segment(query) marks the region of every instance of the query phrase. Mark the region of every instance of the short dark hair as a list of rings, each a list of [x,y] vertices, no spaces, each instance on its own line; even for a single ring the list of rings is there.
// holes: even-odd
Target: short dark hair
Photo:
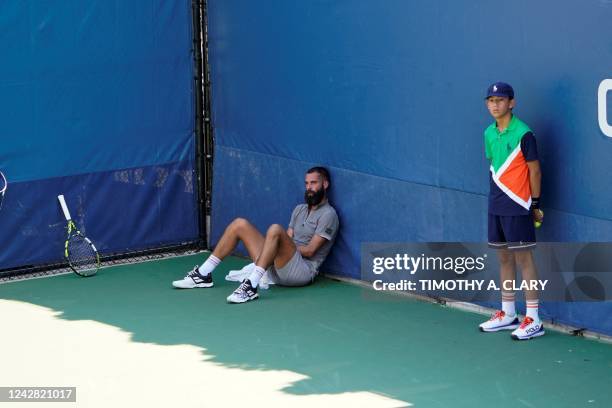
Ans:
[[[324,180],[328,181],[328,190],[331,186],[331,179],[329,171],[324,167],[320,166],[316,166],[307,170],[306,174],[317,173],[322,176]]]

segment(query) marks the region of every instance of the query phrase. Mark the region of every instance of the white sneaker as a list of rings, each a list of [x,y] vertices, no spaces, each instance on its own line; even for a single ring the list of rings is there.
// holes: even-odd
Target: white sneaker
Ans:
[[[245,279],[241,284],[232,294],[227,297],[227,302],[232,303],[244,303],[253,300],[255,300],[259,297],[257,292],[257,288],[253,287],[249,279]]]
[[[181,280],[173,281],[172,284],[174,287],[182,289],[201,288],[208,288],[214,285],[212,278],[212,274],[202,275],[199,272],[198,266],[196,266]]]
[[[495,312],[488,321],[484,322],[479,325],[480,331],[485,332],[494,332],[502,330],[511,330],[516,329],[519,325],[519,321],[516,315],[512,316],[506,315],[505,312],[500,310]]]
[[[516,340],[529,340],[529,339],[541,336],[545,334],[544,328],[542,322],[538,319],[536,322],[533,318],[526,316],[521,324],[517,329],[512,332],[511,337]]]

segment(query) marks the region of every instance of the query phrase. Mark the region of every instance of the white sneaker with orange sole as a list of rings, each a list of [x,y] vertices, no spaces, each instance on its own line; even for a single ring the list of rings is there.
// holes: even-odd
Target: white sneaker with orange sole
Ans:
[[[484,322],[479,325],[480,331],[485,332],[494,332],[502,330],[513,330],[519,327],[519,321],[517,315],[511,316],[507,315],[504,311],[499,310],[494,313],[488,321]]]
[[[544,335],[545,333],[544,328],[542,322],[538,319],[537,321],[530,317],[526,316],[518,328],[512,332],[511,337],[516,340],[527,340]]]

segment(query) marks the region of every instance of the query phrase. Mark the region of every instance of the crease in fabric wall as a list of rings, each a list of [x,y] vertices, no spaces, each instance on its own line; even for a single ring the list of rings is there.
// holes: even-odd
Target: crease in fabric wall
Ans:
[[[488,1],[458,2],[449,0],[325,1],[289,2],[279,0],[261,1],[208,1],[215,160],[211,243],[215,244],[228,221],[237,216],[249,217],[261,230],[274,221],[286,225],[292,208],[302,197],[303,172],[314,163],[330,166],[334,180],[333,200],[341,218],[341,233],[324,269],[328,272],[358,278],[361,242],[446,241],[485,241],[488,185],[488,165],[484,156],[483,130],[491,121],[484,105],[484,94],[489,84],[502,79],[514,85],[517,95],[516,114],[532,127],[538,140],[543,172],[543,203],[547,219],[537,238],[542,241],[612,241],[612,191],[609,187],[612,170],[612,139],[603,134],[598,123],[598,89],[603,80],[612,77],[612,3],[592,0],[497,3]],[[606,304],[592,303],[580,309],[575,305],[547,305],[547,316],[581,327],[596,327],[599,332],[612,334],[612,326],[601,327],[597,321],[606,312]],[[612,124],[612,91],[606,93],[607,121]]]
[[[73,2],[26,2],[8,0],[0,3],[0,48],[4,51],[0,68],[0,109],[4,116],[0,124],[0,168],[7,176],[9,185],[0,217],[0,269],[60,261],[62,254],[60,247],[65,233],[62,215],[55,196],[63,193],[81,225],[96,243],[102,253],[121,252],[195,240],[198,236],[194,173],[195,169],[191,1],[142,0],[127,2],[92,0]]]

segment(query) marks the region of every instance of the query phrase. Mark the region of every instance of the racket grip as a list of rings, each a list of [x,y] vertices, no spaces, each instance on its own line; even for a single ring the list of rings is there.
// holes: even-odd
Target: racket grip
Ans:
[[[67,221],[69,221],[71,220],[71,216],[68,208],[66,204],[65,199],[63,195],[58,195],[58,200]]]

